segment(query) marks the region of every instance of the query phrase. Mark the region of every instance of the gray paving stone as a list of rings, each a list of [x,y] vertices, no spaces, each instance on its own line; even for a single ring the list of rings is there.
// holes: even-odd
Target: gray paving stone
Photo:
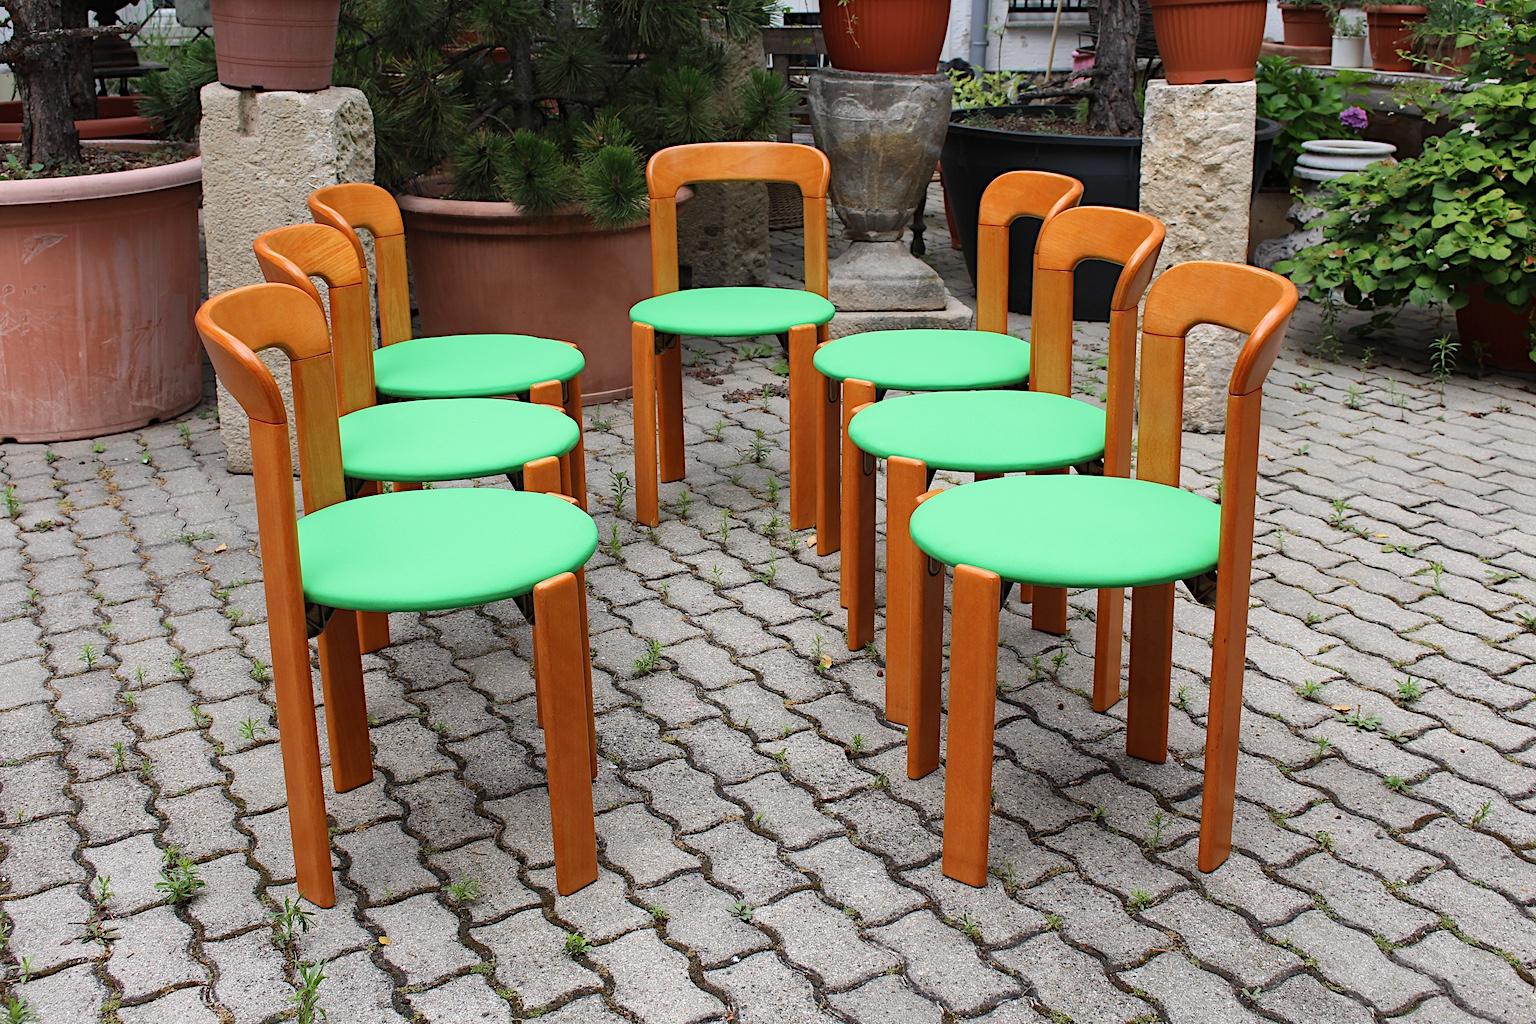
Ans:
[[[1245,988],[1264,987],[1281,974],[1300,966],[1301,962],[1294,954],[1278,946],[1265,942],[1250,930],[1245,922],[1231,912],[1210,904],[1194,892],[1187,891],[1176,894],[1143,912],[1145,917],[1179,936],[1188,950],[1204,964],[1236,979]]]
[[[268,932],[257,930],[219,942],[208,943],[205,948],[221,967],[214,989],[215,996],[240,1020],[260,1020],[281,1012],[289,1006],[293,990],[286,980],[283,954],[274,947]]]
[[[736,1020],[744,1024],[815,1024],[826,1017],[818,1004],[811,983],[803,976],[786,967],[772,952],[763,952],[747,958],[734,965],[707,973],[707,978],[728,992]]]
[[[1063,942],[1055,933],[1039,934],[1016,947],[996,954],[997,960],[1015,973],[1030,986],[1034,996],[1046,1010],[1065,1014],[1075,1021],[1096,1021],[1108,1024],[1124,1024],[1151,1012],[1148,1004],[1123,992],[1106,979],[1097,962],[1093,958]]]
[[[455,971],[474,965],[479,959],[458,942],[458,921],[456,915],[444,908],[434,895],[422,894],[395,904],[368,908],[367,915],[392,941],[383,947],[383,956],[413,985],[430,984]]]
[[[1442,980],[1454,995],[1466,1005],[1479,1007],[1480,1012],[1492,1019],[1509,1022],[1529,1022],[1536,1019],[1536,1001],[1531,1000],[1531,986],[1523,979],[1517,978],[1512,968],[1493,954],[1462,943],[1447,931],[1436,931],[1416,945],[1398,951],[1398,957],[1410,967]]]
[[[400,1024],[407,1019],[396,1012],[392,1005],[393,982],[388,973],[374,963],[366,952],[357,952],[328,962],[324,968],[326,978],[320,985],[319,1003],[331,1016],[360,1024]]]
[[[1176,953],[1162,953],[1140,968],[1120,975],[1125,983],[1157,1000],[1170,1024],[1194,1024],[1198,1022],[1219,1021],[1235,1024],[1263,1019],[1246,1009],[1223,978],[1200,969]]]
[[[851,917],[821,901],[811,892],[801,891],[755,911],[752,919],[776,935],[788,960],[799,967],[812,971],[832,990],[845,990],[900,964],[899,959],[888,951],[865,940]]]
[[[957,930],[945,924],[930,911],[920,910],[893,923],[870,931],[871,936],[900,953],[906,961],[906,974],[918,990],[938,1000],[959,1016],[973,1015],[1021,992],[1020,984],[981,960],[973,943]]]
[[[743,900],[755,906],[760,906],[777,898],[792,889],[809,883],[805,877],[787,867],[779,860],[776,846],[769,840],[752,832],[739,822],[729,822],[689,837],[688,844],[709,858],[710,873],[715,880],[737,892]]]
[[[516,913],[497,923],[472,930],[473,937],[490,951],[496,962],[495,976],[498,986],[512,989],[517,993],[525,1008],[543,1007],[577,992],[600,990],[602,982],[598,975],[566,954],[564,947],[566,933],[545,920],[540,910],[531,909]]]
[[[885,975],[847,993],[834,993],[828,997],[831,1004],[854,1020],[862,1024],[899,1020],[911,1024],[939,1024],[943,1019],[943,1011],[937,1004],[913,991],[898,978]]]
[[[118,937],[112,946],[106,968],[120,986],[125,1000],[137,1000],[173,986],[208,981],[206,971],[187,955],[167,955],[168,951],[180,952],[188,948],[194,933],[169,907],[158,907],[114,921]]]
[[[685,1024],[717,1018],[726,1007],[715,996],[695,986],[688,976],[688,962],[682,954],[663,943],[653,930],[641,930],[591,950],[592,959],[604,966],[614,981],[613,1001],[649,1024]]]
[[[494,1024],[514,1021],[512,1011],[507,1002],[495,993],[483,977],[474,974],[455,979],[435,988],[408,995],[407,1000],[421,1021],[447,1024],[461,1022],[484,1022]]]
[[[184,988],[175,990],[151,1002],[137,1006],[120,1008],[117,1013],[120,1024],[158,1024],[165,1021],[174,1021],[187,1024],[215,1024],[220,1018],[204,1001],[201,990],[193,988]]]
[[[107,990],[90,965],[80,965],[43,977],[39,977],[14,986],[8,998],[16,997],[34,1014],[34,1019],[40,1022],[98,1020],[108,997]],[[125,1010],[119,1019],[125,1024],[136,1024],[140,1018],[129,1016]],[[193,1024],[197,1024],[198,1018],[188,1015],[182,1018]],[[210,1013],[204,1020],[213,1021],[214,1017]]]
[[[1384,1013],[1396,1013],[1436,990],[1437,986],[1389,959],[1366,934],[1336,923],[1319,911],[1309,911],[1290,923],[1270,930],[1272,937],[1299,950],[1316,962],[1316,968],[1325,978],[1349,992],[1357,994]]]

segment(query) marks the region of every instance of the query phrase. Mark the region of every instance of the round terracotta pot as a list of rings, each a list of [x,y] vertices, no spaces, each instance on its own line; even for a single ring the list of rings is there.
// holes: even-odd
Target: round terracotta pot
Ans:
[[[219,82],[229,87],[242,89],[316,91],[330,87],[336,40],[340,0],[212,0],[212,15]]]
[[[105,96],[97,98],[97,117],[89,120],[76,120],[75,124],[81,140],[120,139],[147,139],[155,137],[159,127],[157,121],[138,114],[138,103],[143,97],[139,95],[124,96]],[[0,102],[0,143],[15,143],[21,140],[22,104],[18,101]]]
[[[581,382],[585,403],[594,404],[626,398],[632,389],[629,307],[651,295],[651,265],[648,221],[619,229],[600,229],[582,212],[528,215],[513,203],[448,200],[406,195],[397,197],[405,225],[421,336],[473,333],[519,333],[574,342],[587,359]]]
[[[1425,6],[1402,4],[1374,5],[1366,8],[1369,45],[1373,68],[1377,70],[1390,71],[1415,71],[1415,65],[1402,54],[1413,54],[1416,44],[1412,30],[1415,24],[1423,20],[1427,13]]]
[[[1155,33],[1167,80],[1170,84],[1181,85],[1220,82],[1243,82],[1253,80],[1262,43],[1267,4],[1264,0],[1151,0]]]
[[[1332,29],[1329,8],[1321,6],[1297,6],[1283,3],[1278,5],[1282,16],[1284,44],[1288,46],[1332,46]]]
[[[822,4],[823,34],[828,56],[834,67],[845,71],[927,75],[935,72],[947,30],[950,8],[950,0],[845,0],[825,0]]]
[[[1468,304],[1455,312],[1461,351],[1465,354],[1479,353],[1483,365],[1506,371],[1536,372],[1536,363],[1530,356],[1532,346],[1528,334],[1536,315],[1536,301],[1521,310],[1488,298],[1482,285],[1471,285],[1466,291],[1469,298]]]
[[[45,442],[114,434],[178,415],[198,403],[202,390],[201,349],[192,321],[200,296],[198,208],[201,188],[201,159],[195,156],[173,164],[97,175],[0,182],[0,435],[0,441]],[[158,142],[113,142],[112,147],[153,148]]]

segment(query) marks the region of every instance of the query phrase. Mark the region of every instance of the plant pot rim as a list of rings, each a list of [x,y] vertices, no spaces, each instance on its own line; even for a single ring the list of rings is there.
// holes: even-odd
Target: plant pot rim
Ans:
[[[882,72],[850,70],[829,65],[822,68],[814,69],[812,75],[831,78],[845,78],[863,80],[887,80],[893,83],[906,83],[918,79],[947,79],[947,75],[938,71],[926,74],[915,73]]]
[[[199,182],[202,175],[202,160],[195,148],[189,144],[187,159],[157,166],[93,174],[0,182],[0,206],[17,206],[121,197],[179,187]],[[142,151],[165,147],[167,143],[156,140],[95,140],[81,143],[86,147],[133,151]]]
[[[973,125],[954,119],[958,116],[994,112],[1012,112],[1026,109],[1026,105],[1005,105],[993,107],[973,108],[954,111],[951,117],[949,130],[957,129],[1005,138],[1034,140],[1045,139],[1066,141],[1070,144],[1091,145],[1105,145],[1117,147],[1139,147],[1142,143],[1142,136],[1108,136],[1022,131]]]
[[[1400,14],[1427,14],[1427,7],[1419,4],[1366,4],[1364,8],[1367,13]]]
[[[1278,2],[1277,7],[1282,10],[1310,10],[1322,13],[1326,12],[1328,6],[1324,3],[1318,2],[1309,3],[1291,2]]]
[[[649,216],[615,228],[598,226],[585,211],[573,205],[549,212],[536,214],[529,213],[517,204],[505,201],[483,201],[437,198],[402,192],[395,197],[403,213],[424,217],[475,222],[486,229],[517,228],[517,233],[542,234],[602,233],[628,231],[648,226]],[[677,202],[685,202],[692,197],[693,191],[685,186],[678,191]]]
[[[1230,6],[1254,4],[1262,5],[1267,4],[1268,0],[1150,0],[1151,7],[1198,6]]]

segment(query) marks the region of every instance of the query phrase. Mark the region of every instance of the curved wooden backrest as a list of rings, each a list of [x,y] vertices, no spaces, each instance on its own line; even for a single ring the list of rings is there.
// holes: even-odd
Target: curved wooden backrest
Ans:
[[[299,224],[267,231],[255,239],[252,245],[266,281],[290,285],[304,291],[324,308],[320,294],[311,278],[318,277],[328,285],[332,342],[337,375],[336,388],[341,415],[375,404],[372,362],[372,338],[369,297],[364,265],[357,256],[354,236],[323,224]]]
[[[390,193],[379,186],[367,183],[344,183],[318,189],[309,196],[307,204],[314,220],[343,232],[352,241],[358,262],[366,267],[367,263],[359,232],[366,229],[374,238],[377,283],[377,301],[381,343],[386,345],[411,338],[410,299],[403,220],[397,203]]]
[[[649,160],[646,171],[650,203],[653,294],[669,293],[678,289],[676,195],[684,185],[701,182],[752,181],[784,183],[798,185],[803,197],[805,288],[825,297],[828,293],[827,249],[828,241],[826,203],[831,169],[825,154],[810,145],[776,142],[719,142],[674,146],[657,152]]]
[[[1080,201],[1083,190],[1081,182],[1067,176],[1043,171],[1012,171],[999,176],[990,183],[983,194],[980,206],[977,241],[977,329],[1007,334],[1007,303],[1009,255],[1009,230],[1014,220],[1025,217],[1047,221]]]
[[[1111,303],[1108,338],[1108,370],[1105,474],[1116,476],[1129,476],[1134,412],[1138,305],[1150,282],[1166,233],[1164,225],[1154,217],[1135,211],[1104,207],[1073,207],[1055,214],[1043,223],[1036,245],[1031,324],[1031,389],[1068,396],[1072,394],[1074,271],[1084,260],[1101,260],[1122,266]]]

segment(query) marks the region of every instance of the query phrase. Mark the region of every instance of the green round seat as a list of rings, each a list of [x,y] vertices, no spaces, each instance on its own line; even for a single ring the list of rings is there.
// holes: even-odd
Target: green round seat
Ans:
[[[660,333],[697,337],[747,337],[782,333],[802,324],[820,325],[830,322],[836,310],[829,300],[812,292],[798,289],[763,287],[718,287],[681,290],[651,297],[636,304],[630,310],[631,322],[647,324]]]
[[[846,336],[821,346],[814,356],[815,367],[823,376],[840,381],[854,379],[867,381],[879,388],[909,391],[970,390],[1007,387],[1029,379],[1030,347],[1026,341],[1008,335],[982,331],[933,329],[899,329],[866,332]]]
[[[927,500],[911,515],[910,534],[921,551],[948,565],[973,565],[1009,580],[1050,587],[1111,588],[1152,585],[1189,579],[1217,566],[1221,508],[1212,501],[1182,489],[1135,479],[1066,475],[1003,478],[956,487]]]
[[[578,348],[557,340],[514,334],[470,334],[415,339],[381,347],[374,354],[375,387],[380,394],[405,398],[487,397],[523,393],[542,381],[568,381],[580,373],[586,361]]]
[[[304,594],[308,600],[328,607],[379,612],[442,610],[481,605],[525,594],[543,580],[582,568],[597,548],[596,524],[584,511],[555,495],[488,488],[447,488],[384,494],[343,501],[306,515],[298,521],[298,543]]]
[[[1061,468],[1085,462],[1103,455],[1106,422],[1104,411],[1086,403],[1055,394],[1023,391],[938,391],[886,399],[862,410],[849,421],[849,435],[860,450],[880,458],[903,457],[923,461],[929,468],[979,472],[1012,472]]]
[[[548,456],[563,456],[577,445],[579,426],[560,409],[545,405],[492,398],[455,398],[397,402],[363,408],[340,418],[339,425],[342,462],[345,475],[364,480],[412,482],[459,480],[519,471],[528,462]]]

